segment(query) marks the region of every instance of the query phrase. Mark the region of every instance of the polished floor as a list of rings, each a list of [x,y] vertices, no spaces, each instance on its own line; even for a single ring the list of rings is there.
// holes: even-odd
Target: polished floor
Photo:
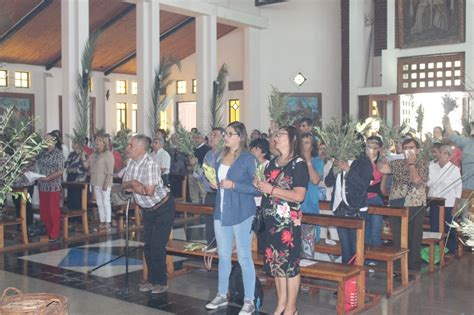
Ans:
[[[71,244],[53,244],[40,248],[21,252],[0,254],[0,290],[9,287],[16,287],[26,292],[45,292],[63,294],[70,300],[69,314],[238,314],[239,307],[233,306],[209,313],[203,306],[215,295],[217,284],[217,274],[213,271],[209,272],[203,269],[196,269],[169,281],[169,292],[160,295],[138,292],[138,285],[142,277],[142,253],[141,232],[134,232],[130,244],[131,255],[129,260],[128,293],[125,271],[125,260],[117,257],[124,253],[125,243],[122,235],[116,234]],[[372,315],[381,314],[474,314],[474,299],[471,294],[474,290],[474,255],[466,251],[466,256],[459,260],[455,260],[440,272],[429,274],[424,269],[418,282],[413,283],[409,289],[402,293],[389,299],[383,297],[378,305],[364,313]],[[301,291],[298,302],[299,314],[335,314],[336,296],[330,291],[322,290],[318,294],[310,295],[308,291]],[[375,272],[367,275],[367,287],[369,291],[383,293],[385,286],[384,272]],[[203,238],[203,227],[198,225],[187,229],[177,228],[174,233],[175,238],[198,240]],[[276,299],[274,289],[266,287],[263,307],[259,314],[272,314]],[[175,267],[179,269],[182,265],[191,262],[180,257],[175,258]],[[114,262],[91,273],[89,270],[115,258]]]

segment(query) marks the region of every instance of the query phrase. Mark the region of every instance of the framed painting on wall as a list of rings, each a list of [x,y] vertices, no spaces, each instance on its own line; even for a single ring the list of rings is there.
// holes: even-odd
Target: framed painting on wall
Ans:
[[[322,116],[322,93],[282,93],[288,97],[288,106],[289,110],[288,115],[288,120],[293,122],[304,117],[308,117],[312,119],[313,123],[316,125],[320,125]]]
[[[397,38],[397,48],[407,48],[448,44],[465,42],[465,0],[397,0],[396,22]]]
[[[16,117],[19,119],[29,119],[34,118],[35,109],[34,106],[34,94],[9,93],[0,92],[0,112],[4,112],[8,107],[14,107],[16,110]],[[34,129],[34,120],[32,124],[32,129]]]

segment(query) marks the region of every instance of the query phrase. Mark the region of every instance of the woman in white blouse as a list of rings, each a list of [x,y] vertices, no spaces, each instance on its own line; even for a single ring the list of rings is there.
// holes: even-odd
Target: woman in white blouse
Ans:
[[[452,149],[449,145],[444,145],[439,148],[438,163],[431,163],[429,167],[429,179],[427,183],[429,190],[428,196],[431,197],[445,198],[445,222],[451,222],[452,218],[452,211],[457,199],[461,198],[462,188],[460,169],[450,162],[452,154]],[[439,208],[435,205],[430,205],[430,228],[432,232],[439,232]],[[448,235],[448,240],[447,247],[450,253],[454,253],[455,249],[455,234],[451,231],[450,235]],[[445,224],[445,232],[449,231],[449,227]]]

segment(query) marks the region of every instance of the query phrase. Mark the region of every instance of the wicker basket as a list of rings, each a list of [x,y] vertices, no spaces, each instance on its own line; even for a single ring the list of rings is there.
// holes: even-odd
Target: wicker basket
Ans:
[[[5,315],[68,315],[68,302],[67,298],[61,295],[45,293],[34,293],[24,294],[21,290],[11,287],[4,289],[0,306],[0,314]],[[9,295],[12,291],[17,294]]]

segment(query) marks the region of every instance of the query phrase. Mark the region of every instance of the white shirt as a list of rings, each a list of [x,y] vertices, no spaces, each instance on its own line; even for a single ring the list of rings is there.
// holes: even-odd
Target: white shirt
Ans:
[[[230,166],[222,164],[221,163],[218,169],[218,177],[216,178],[225,179],[230,168]],[[225,189],[220,189],[220,209],[221,213],[223,212],[224,194]]]
[[[455,202],[455,198],[460,198],[462,193],[462,183],[461,176],[459,168],[450,162],[449,162],[442,167],[437,163],[430,163],[429,168],[429,179],[426,185],[430,188],[427,196],[432,197],[445,198],[445,207],[453,207]]]
[[[159,166],[162,171],[162,175],[170,174],[169,173],[170,167],[170,156],[167,151],[162,148],[161,148],[157,151],[152,152],[151,156],[152,156],[155,163]]]

